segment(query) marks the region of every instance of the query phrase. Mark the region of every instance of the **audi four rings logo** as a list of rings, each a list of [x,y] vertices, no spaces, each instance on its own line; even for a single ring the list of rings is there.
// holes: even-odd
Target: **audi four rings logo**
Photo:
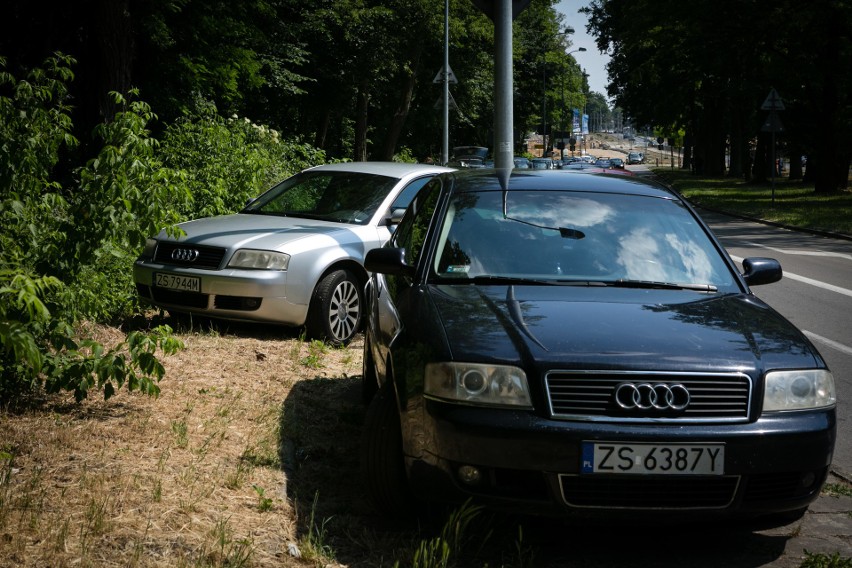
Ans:
[[[195,249],[190,249],[178,248],[173,250],[171,254],[171,258],[176,261],[193,262],[197,259],[199,255],[199,251]]]
[[[684,410],[690,402],[690,393],[682,384],[623,383],[618,385],[615,391],[615,402],[624,410],[670,410],[677,411]]]

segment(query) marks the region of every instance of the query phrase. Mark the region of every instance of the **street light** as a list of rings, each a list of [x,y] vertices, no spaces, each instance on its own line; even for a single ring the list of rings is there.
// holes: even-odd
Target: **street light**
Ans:
[[[560,128],[564,137],[565,127],[565,103],[564,80],[564,75],[563,73],[562,89],[561,96],[562,94],[561,111],[560,115],[561,117],[561,123]],[[586,47],[580,47],[576,49],[568,52],[567,51],[566,56],[569,56],[574,53],[587,51]],[[572,124],[572,136],[573,134],[573,122]],[[560,159],[563,157],[560,151]]]

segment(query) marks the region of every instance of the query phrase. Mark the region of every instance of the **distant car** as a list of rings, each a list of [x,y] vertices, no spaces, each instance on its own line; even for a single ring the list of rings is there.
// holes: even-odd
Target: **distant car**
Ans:
[[[532,165],[529,159],[524,157],[515,156],[513,159],[515,169],[531,169]]]
[[[549,158],[532,158],[531,163],[532,169],[543,170],[541,169],[547,170],[551,169],[555,169],[553,160]]]
[[[627,156],[627,165],[640,164],[643,162],[643,155],[638,152],[630,152]]]
[[[476,146],[459,146],[453,148],[452,156],[449,159],[448,166],[454,168],[483,168],[488,167],[485,162],[488,152],[488,148]]]
[[[185,235],[171,236],[164,231],[149,240],[134,266],[134,278],[140,299],[170,312],[233,320],[305,326],[308,335],[344,345],[359,331],[363,309],[363,288],[367,275],[362,265],[365,253],[385,243],[414,194],[436,174],[452,170],[443,167],[400,163],[356,162],[313,167],[285,180],[258,197],[237,214],[194,220],[178,225]]]
[[[611,163],[609,159],[607,158],[600,158],[595,161],[594,165],[601,168],[609,168],[611,167]]]
[[[777,281],[783,275],[778,261],[765,258],[743,259],[743,273],[687,201],[666,187],[639,177],[548,171],[514,171],[507,177],[492,170],[471,170],[438,175],[419,192],[387,246],[368,251],[364,266],[373,274],[367,284],[362,389],[369,404],[363,429],[362,461],[368,497],[385,514],[410,514],[413,499],[450,503],[473,502],[518,513],[560,515],[582,521],[703,522],[763,516],[762,524],[787,523],[819,496],[831,462],[837,427],[835,381],[823,358],[803,333],[751,292],[750,287]]]
[[[609,159],[610,165],[611,168],[618,169],[623,169],[624,167],[624,163],[623,159],[615,157]]]

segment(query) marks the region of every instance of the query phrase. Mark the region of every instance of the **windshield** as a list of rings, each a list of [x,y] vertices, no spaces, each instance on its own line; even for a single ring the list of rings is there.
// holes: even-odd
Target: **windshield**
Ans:
[[[241,213],[287,216],[317,219],[353,224],[367,224],[378,208],[399,180],[395,178],[364,173],[329,171],[308,171],[289,178],[268,191],[247,206]]]
[[[626,284],[679,284],[696,289],[737,290],[733,275],[708,236],[687,209],[676,200],[618,194],[542,191],[508,191],[504,210],[503,192],[457,193],[450,205],[440,234],[432,277],[465,281],[482,278],[528,279],[548,283]]]

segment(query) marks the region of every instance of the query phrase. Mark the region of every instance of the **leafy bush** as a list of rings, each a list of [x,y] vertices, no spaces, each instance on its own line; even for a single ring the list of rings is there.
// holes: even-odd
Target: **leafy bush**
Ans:
[[[167,128],[162,139],[161,154],[166,167],[184,172],[185,185],[193,199],[178,210],[183,218],[188,219],[233,213],[241,209],[248,200],[258,195],[272,184],[305,168],[325,162],[325,153],[306,144],[281,140],[277,131],[253,123],[248,119],[234,116],[226,120],[209,110],[204,116],[183,118]]]
[[[66,82],[72,80],[72,58],[57,55],[46,62],[44,68],[31,71],[26,80],[19,80],[3,70],[0,76],[0,251],[0,400],[9,400],[29,389],[44,387],[49,391],[69,390],[81,401],[94,386],[108,397],[123,386],[155,395],[164,371],[154,355],[158,348],[168,353],[181,347],[166,328],[158,328],[149,335],[136,332],[110,351],[92,340],[77,341],[73,325],[81,319],[114,316],[130,290],[131,260],[149,233],[178,220],[172,205],[186,200],[186,194],[173,182],[178,176],[157,162],[154,153],[156,142],[148,136],[147,125],[154,117],[148,105],[113,94],[120,110],[112,120],[99,126],[94,135],[103,145],[95,158],[73,172],[65,186],[54,178],[62,153],[76,146],[67,99]],[[5,69],[5,60],[0,57],[0,69]]]

